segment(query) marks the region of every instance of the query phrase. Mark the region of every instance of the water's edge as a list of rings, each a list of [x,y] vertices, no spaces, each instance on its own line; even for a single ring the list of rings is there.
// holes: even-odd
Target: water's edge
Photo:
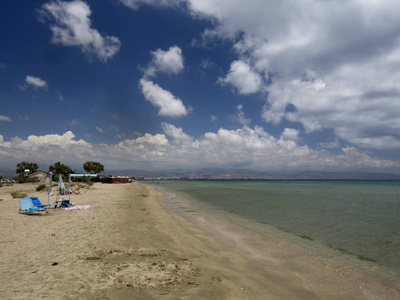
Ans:
[[[164,201],[168,208],[175,213],[189,222],[195,227],[222,244],[225,249],[236,252],[247,257],[261,259],[267,251],[267,256],[272,254],[280,256],[279,249],[284,245],[288,245],[291,249],[288,254],[282,254],[282,259],[285,259],[285,255],[292,256],[295,252],[300,258],[303,255],[314,256],[321,260],[326,260],[323,264],[337,264],[354,268],[354,274],[361,273],[374,277],[378,277],[392,285],[400,287],[400,273],[372,261],[360,259],[358,256],[343,249],[334,249],[312,240],[307,237],[298,236],[267,224],[259,224],[262,226],[251,226],[240,216],[233,216],[210,210],[206,207],[204,207],[173,190],[166,189],[165,187],[159,188],[150,185],[150,187],[163,194]]]

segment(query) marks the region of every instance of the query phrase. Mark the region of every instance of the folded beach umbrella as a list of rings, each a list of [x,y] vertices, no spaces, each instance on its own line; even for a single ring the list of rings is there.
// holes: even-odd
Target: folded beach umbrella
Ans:
[[[58,181],[58,190],[59,194],[62,194],[66,192],[66,189],[63,182],[61,174]]]
[[[49,184],[48,193],[48,197],[49,197],[53,196],[52,185],[52,172],[50,172],[49,177]]]

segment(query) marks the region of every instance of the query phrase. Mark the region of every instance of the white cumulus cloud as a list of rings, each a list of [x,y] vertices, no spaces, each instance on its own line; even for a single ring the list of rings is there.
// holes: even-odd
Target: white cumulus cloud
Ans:
[[[294,142],[298,141],[299,137],[298,138],[299,132],[299,131],[295,129],[289,128],[285,128],[284,131],[281,136],[283,139],[287,140],[296,141]]]
[[[170,92],[162,88],[158,85],[154,83],[149,78],[154,77],[160,72],[170,74],[177,74],[183,71],[184,67],[184,62],[181,49],[177,46],[172,46],[166,51],[159,49],[151,53],[152,55],[152,60],[144,71],[144,75],[139,84],[142,90],[142,92],[146,100],[147,100],[159,109],[158,116],[179,117],[184,116],[193,110],[192,107],[186,108],[182,101]]]
[[[242,109],[243,109],[243,105],[238,105],[237,107],[237,111],[236,115],[231,117],[232,120],[239,123],[239,124],[244,125],[248,125],[251,121],[251,119],[246,118],[246,117]]]
[[[53,34],[52,39],[52,43],[68,46],[77,46],[81,47],[83,53],[89,57],[96,56],[100,61],[105,62],[112,57],[119,51],[121,43],[117,37],[100,34],[98,30],[91,27],[91,22],[90,18],[91,12],[90,8],[87,3],[79,0],[75,0],[70,2],[58,1],[47,2],[39,12],[55,22],[50,27]]]
[[[187,115],[188,111],[185,107],[180,99],[175,97],[173,94],[166,90],[162,89],[159,85],[155,84],[151,81],[142,78],[140,81],[140,85],[142,89],[143,94],[146,99],[155,106],[159,108],[158,115],[162,116],[173,117],[179,117]]]
[[[259,91],[262,85],[262,79],[260,75],[256,72],[252,70],[250,66],[246,63],[242,61],[235,61],[231,64],[229,73],[227,74],[225,78],[220,77],[217,81],[221,84],[229,84],[236,88],[240,94],[249,94],[254,93]]]
[[[25,84],[31,85],[32,86],[36,89],[37,88],[46,88],[47,86],[47,82],[43,80],[38,77],[34,77],[34,76],[27,75],[25,80]]]
[[[180,144],[185,143],[192,143],[193,139],[192,137],[183,132],[182,128],[178,128],[171,124],[170,124],[163,122],[161,125],[165,134],[172,137],[174,141]]]
[[[0,115],[0,123],[1,121],[6,122],[12,122],[11,118],[7,116],[3,115]]]
[[[400,122],[398,116],[400,112],[400,90],[398,86],[400,79],[400,33],[398,29],[399,12],[393,8],[399,5],[398,0],[376,1],[366,1],[360,0],[346,1],[272,0],[268,1],[252,0],[188,0],[184,1],[171,1],[169,6],[185,9],[195,18],[204,18],[212,21],[213,27],[208,27],[203,34],[203,42],[213,42],[217,39],[228,39],[235,43],[232,49],[237,55],[226,75],[218,79],[218,83],[231,86],[244,96],[261,91],[266,97],[266,104],[259,110],[265,121],[277,125],[283,120],[300,123],[307,133],[323,129],[330,129],[338,138],[363,148],[385,150],[400,149]],[[156,6],[166,5],[165,1],[139,0],[124,0],[125,4],[138,7],[138,3]]]
[[[331,129],[339,138],[364,148],[377,149],[400,149],[400,122],[398,116],[400,112],[400,91],[398,84],[400,77],[400,33],[398,29],[399,12],[393,8],[399,5],[398,0],[378,1],[313,1],[303,0],[291,1],[273,0],[269,1],[249,0],[226,1],[222,0],[187,0],[189,11],[193,16],[213,19],[215,26],[204,31],[203,38],[213,40],[217,37],[227,38],[236,42],[233,48],[238,57],[232,63],[230,69],[225,77],[219,79],[220,83],[232,85],[240,94],[248,94],[260,91],[267,92],[267,103],[261,111],[265,121],[277,124],[284,119],[294,122],[300,122],[308,133],[325,128]],[[267,80],[261,82],[256,74]]]
[[[151,52],[152,56],[152,60],[148,67],[145,71],[145,75],[150,77],[155,75],[159,72],[163,72],[169,74],[177,74],[183,71],[184,67],[184,62],[181,48],[177,46],[172,46],[166,51],[159,49],[153,52]]]

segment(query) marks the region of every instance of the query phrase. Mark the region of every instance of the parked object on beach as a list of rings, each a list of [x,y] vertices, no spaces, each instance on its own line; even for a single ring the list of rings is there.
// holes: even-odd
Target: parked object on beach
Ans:
[[[31,199],[34,206],[40,208],[44,208],[49,206],[53,206],[54,204],[54,208],[56,208],[58,204],[57,202],[53,203],[48,203],[42,204],[38,197],[33,196],[29,196],[27,197]]]
[[[70,207],[71,205],[70,200],[66,199],[63,199],[63,198],[57,202],[61,203],[60,204],[60,208]]]
[[[20,206],[19,213],[23,212],[26,213],[32,214],[36,212],[38,213],[42,211],[45,211],[45,209],[37,207],[34,207],[34,205],[31,198],[21,198],[19,201]]]
[[[97,179],[96,180],[97,182],[114,184],[129,183],[134,183],[134,178],[125,176],[119,176],[115,177],[110,174],[111,175],[103,175]]]
[[[91,207],[91,205],[86,205],[82,206],[77,206],[65,208],[64,210],[78,210],[87,209]]]

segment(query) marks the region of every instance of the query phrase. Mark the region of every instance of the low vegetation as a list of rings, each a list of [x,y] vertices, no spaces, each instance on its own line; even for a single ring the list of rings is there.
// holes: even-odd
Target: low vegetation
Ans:
[[[80,189],[85,188],[87,187],[83,184],[78,183],[78,184],[75,185],[75,190],[79,191]]]
[[[30,178],[25,176],[24,174],[19,174],[17,179],[17,183],[28,183],[33,182],[33,179]]]
[[[10,193],[13,198],[23,198],[27,197],[27,193],[23,192],[14,191],[16,192],[12,192]]]
[[[40,185],[36,187],[36,191],[41,191],[45,189],[46,185],[47,184],[40,184]]]

